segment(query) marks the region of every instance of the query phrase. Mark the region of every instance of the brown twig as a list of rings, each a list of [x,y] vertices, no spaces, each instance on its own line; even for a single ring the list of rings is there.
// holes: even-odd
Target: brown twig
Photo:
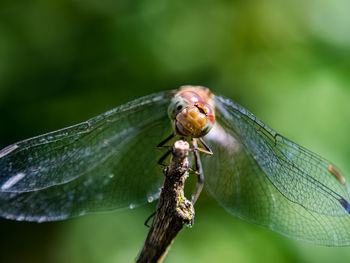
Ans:
[[[137,260],[138,263],[149,262],[162,262],[170,245],[177,234],[182,228],[184,224],[192,224],[194,216],[194,211],[192,203],[185,198],[183,190],[188,168],[188,158],[189,144],[184,141],[180,140],[175,142],[174,149],[170,163],[170,165],[166,173],[166,177],[157,207],[157,211],[151,227],[143,247]]]

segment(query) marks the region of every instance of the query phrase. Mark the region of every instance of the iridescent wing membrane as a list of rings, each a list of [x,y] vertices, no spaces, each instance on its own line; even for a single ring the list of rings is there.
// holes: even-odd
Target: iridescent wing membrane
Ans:
[[[0,152],[0,215],[12,219],[34,221],[58,220],[91,212],[110,210],[144,203],[148,198],[155,199],[164,178],[156,164],[162,153],[154,148],[160,140],[168,136],[172,131],[167,115],[167,108],[174,91],[150,95],[125,104],[83,123],[11,145]],[[256,223],[293,238],[316,244],[338,246],[350,244],[349,192],[347,184],[342,184],[330,171],[331,163],[279,135],[241,106],[228,99],[214,95],[217,123],[206,138],[214,153],[213,157],[203,159],[206,188],[211,195],[231,213],[250,222]]]
[[[329,162],[279,135],[238,104],[226,98],[215,96],[217,122],[214,128],[205,138],[215,154],[215,158],[206,158],[203,162],[207,190],[231,213],[250,222],[256,223],[293,238],[316,244],[338,246],[350,244],[350,221],[348,200],[350,200],[348,184],[342,184],[329,170],[330,164]]]
[[[7,218],[32,221],[45,221],[58,220],[95,211],[103,211],[137,205],[146,202],[148,197],[158,193],[163,181],[163,176],[156,162],[162,153],[155,148],[160,139],[168,136],[171,132],[171,126],[167,114],[167,108],[174,92],[163,92],[144,97],[120,106],[85,122],[57,131],[36,137],[11,145],[0,152],[0,215]]]

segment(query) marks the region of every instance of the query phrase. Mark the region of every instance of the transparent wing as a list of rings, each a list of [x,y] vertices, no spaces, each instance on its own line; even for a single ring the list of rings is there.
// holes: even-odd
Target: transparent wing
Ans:
[[[329,162],[299,146],[278,135],[244,108],[228,99],[216,96],[216,105],[217,125],[205,138],[215,154],[212,158],[207,158],[202,162],[205,169],[206,185],[207,190],[231,213],[251,222],[264,226],[293,238],[316,244],[329,245],[346,245],[350,243],[350,217],[348,213],[348,204],[349,196],[348,185],[340,183],[328,170]]]
[[[148,197],[157,193],[163,181],[163,175],[156,163],[162,154],[156,147],[159,141],[171,133],[171,127],[167,114],[167,108],[173,92],[167,92],[150,95],[130,102],[80,124],[54,132],[17,143],[8,147],[1,151],[2,155],[0,161],[1,174],[0,215],[7,218],[40,221],[57,220],[90,212],[114,209],[146,202]]]

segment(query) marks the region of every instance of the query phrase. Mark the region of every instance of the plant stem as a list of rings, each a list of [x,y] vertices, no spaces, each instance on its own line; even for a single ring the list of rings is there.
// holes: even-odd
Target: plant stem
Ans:
[[[194,217],[194,211],[192,203],[184,197],[184,186],[189,164],[188,160],[189,144],[185,141],[179,140],[174,143],[173,151],[170,163],[166,173],[166,178],[161,193],[157,208],[156,214],[149,232],[143,247],[137,260],[138,263],[151,262],[162,262],[171,244],[178,233],[182,229],[184,224],[192,224]]]

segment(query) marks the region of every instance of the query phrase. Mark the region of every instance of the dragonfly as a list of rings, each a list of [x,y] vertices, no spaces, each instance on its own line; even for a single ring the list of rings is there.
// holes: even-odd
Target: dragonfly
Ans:
[[[272,129],[239,104],[228,98],[212,93],[209,89],[199,86],[183,86],[176,90],[159,92],[129,102],[79,124],[15,143],[0,151],[0,216],[8,219],[40,222],[61,220],[89,213],[135,207],[158,199],[164,176],[157,163],[165,153],[155,148],[177,137],[184,137],[192,141],[195,155],[190,161],[196,166],[199,181],[193,201],[197,199],[203,184],[203,174],[205,174],[204,189],[231,214],[244,220],[267,228],[294,239],[314,244],[329,246],[350,246],[350,197],[349,184],[334,164],[289,140]],[[202,150],[202,160],[196,160]],[[205,147],[200,148],[197,143]]]

